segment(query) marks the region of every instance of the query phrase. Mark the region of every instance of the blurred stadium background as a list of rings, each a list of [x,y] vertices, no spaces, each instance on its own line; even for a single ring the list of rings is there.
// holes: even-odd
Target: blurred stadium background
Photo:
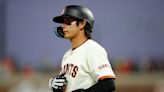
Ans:
[[[116,92],[164,92],[164,11],[164,0],[75,0],[8,0],[0,0],[0,92],[51,92],[48,87],[48,82],[49,78],[59,73],[61,59],[64,53],[70,46],[69,42],[63,39],[57,38],[53,33],[53,29],[56,24],[52,22],[53,16],[59,15],[62,9],[65,5],[72,4],[77,4],[84,5],[90,8],[93,12],[95,16],[95,26],[94,31],[92,35],[94,39],[104,47],[105,47],[109,55],[109,59],[117,78],[116,81]]]

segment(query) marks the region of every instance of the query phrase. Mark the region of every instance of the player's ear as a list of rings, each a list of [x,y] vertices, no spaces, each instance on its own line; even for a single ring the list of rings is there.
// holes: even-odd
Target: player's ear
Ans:
[[[79,27],[81,30],[84,29],[84,28],[86,24],[86,20],[82,20],[81,22],[80,20]]]

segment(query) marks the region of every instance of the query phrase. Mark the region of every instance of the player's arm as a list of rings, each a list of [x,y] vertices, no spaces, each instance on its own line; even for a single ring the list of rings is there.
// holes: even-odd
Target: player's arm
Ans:
[[[107,79],[100,80],[94,85],[87,89],[79,89],[71,92],[113,92],[115,89],[115,83],[113,78],[105,78]]]
[[[100,47],[95,48],[97,47],[94,48],[90,48],[89,51],[91,51],[87,53],[89,53],[88,56],[88,61],[89,59],[88,65],[91,72],[92,70],[92,76],[94,76],[97,78],[94,80],[98,79],[98,82],[89,88],[87,89],[78,89],[74,91],[71,92],[113,92],[115,89],[115,76],[112,69],[110,64],[109,63],[109,62],[106,50]],[[98,75],[100,76],[97,76]]]

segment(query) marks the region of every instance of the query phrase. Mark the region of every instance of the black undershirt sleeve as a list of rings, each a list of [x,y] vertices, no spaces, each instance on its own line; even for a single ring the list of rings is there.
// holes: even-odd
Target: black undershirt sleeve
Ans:
[[[79,89],[71,92],[113,92],[115,89],[115,84],[114,79],[110,78],[107,78],[105,79],[97,81],[99,82],[87,89]]]

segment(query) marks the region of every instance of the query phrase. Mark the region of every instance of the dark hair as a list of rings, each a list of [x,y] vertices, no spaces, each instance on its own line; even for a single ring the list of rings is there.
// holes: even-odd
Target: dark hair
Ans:
[[[84,28],[85,32],[85,36],[86,35],[88,39],[91,39],[91,34],[92,30],[88,22],[87,22]],[[83,21],[82,19],[78,19],[76,23],[78,26],[79,24],[79,23]]]

